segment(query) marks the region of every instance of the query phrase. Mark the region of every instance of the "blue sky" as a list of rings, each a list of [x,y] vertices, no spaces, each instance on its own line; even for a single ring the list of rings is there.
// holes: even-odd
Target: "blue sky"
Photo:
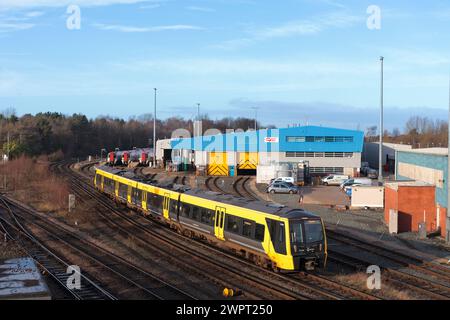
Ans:
[[[362,129],[378,122],[376,109],[379,104],[379,55],[385,56],[385,101],[388,127],[404,128],[404,122],[410,114],[420,114],[435,118],[445,118],[448,104],[448,87],[450,68],[450,5],[449,1],[308,0],[256,1],[250,0],[71,0],[0,0],[0,109],[14,107],[19,114],[52,111],[67,113],[82,112],[91,117],[106,115],[123,117],[151,113],[153,109],[153,88],[158,87],[158,108],[160,117],[179,115],[189,118],[196,116],[196,103],[200,101],[202,112],[213,118],[225,116],[254,116],[253,107],[259,107],[258,117],[263,123],[284,126],[294,123],[305,123]],[[71,4],[78,4],[81,10],[81,30],[70,30],[66,28],[67,8]],[[368,30],[366,23],[369,16],[366,8],[376,4],[381,10],[381,30]]]

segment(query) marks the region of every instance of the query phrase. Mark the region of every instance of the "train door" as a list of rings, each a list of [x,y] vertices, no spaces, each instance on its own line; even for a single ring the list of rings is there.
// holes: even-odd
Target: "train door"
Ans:
[[[147,195],[148,193],[144,191],[143,193],[142,191],[142,206],[143,210],[147,211],[148,210],[147,205]]]
[[[216,207],[215,218],[215,223],[214,227],[215,235],[218,239],[223,240],[224,240],[224,222],[226,213],[226,209],[222,207]]]
[[[165,219],[169,220],[169,213],[170,197],[170,193],[165,193],[164,197],[163,208],[163,215]]]
[[[128,203],[132,203],[132,188],[131,186],[127,186],[127,201]]]

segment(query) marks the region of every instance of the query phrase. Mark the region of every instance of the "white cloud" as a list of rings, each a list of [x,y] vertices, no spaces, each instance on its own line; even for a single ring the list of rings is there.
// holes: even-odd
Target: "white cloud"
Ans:
[[[4,33],[8,32],[25,30],[33,28],[35,25],[36,24],[26,23],[4,23],[0,22],[0,33]]]
[[[297,60],[287,61],[276,61],[264,59],[183,59],[171,60],[159,59],[157,60],[145,60],[129,62],[113,63],[113,67],[118,67],[128,70],[148,72],[159,71],[166,73],[200,75],[228,75],[235,76],[256,75],[261,76],[266,75],[289,75],[296,76],[306,75],[310,76],[317,75],[323,75],[344,74],[353,75],[370,74],[376,72],[377,68],[376,64],[370,65],[362,63],[351,63],[331,62],[327,63],[312,61],[297,62]]]
[[[154,32],[169,31],[192,30],[202,30],[202,28],[196,26],[188,25],[168,25],[164,26],[142,27],[129,26],[117,25],[95,24],[92,25],[100,30],[109,31],[116,31],[130,33],[137,33]]]
[[[186,9],[192,11],[209,12],[215,12],[216,10],[211,8],[195,6],[189,6],[187,7],[186,8]]]
[[[412,65],[416,67],[429,67],[448,66],[450,63],[450,56],[434,51],[426,50],[418,48],[409,48],[405,49],[391,48],[381,48],[382,52],[386,59],[390,59],[404,64]]]
[[[277,26],[262,28],[253,28],[247,31],[248,36],[240,38],[224,41],[218,44],[211,46],[213,47],[224,49],[235,49],[242,46],[250,45],[259,41],[277,38],[282,38],[298,36],[307,36],[314,35],[329,29],[338,28],[346,28],[351,27],[359,23],[364,23],[366,18],[364,15],[358,16],[352,15],[345,12],[336,12],[323,15],[307,20],[291,21]]]
[[[24,15],[28,18],[32,18],[39,17],[45,14],[45,12],[41,11],[32,11],[27,13]]]
[[[36,7],[64,7],[72,4],[77,5],[89,7],[92,6],[104,6],[118,4],[131,4],[147,2],[154,2],[150,0],[0,0],[0,9],[6,10],[9,9],[38,8]]]

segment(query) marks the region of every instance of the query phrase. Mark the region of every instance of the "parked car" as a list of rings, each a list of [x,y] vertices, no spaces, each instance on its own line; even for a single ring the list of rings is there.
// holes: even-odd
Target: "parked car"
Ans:
[[[278,193],[282,193],[295,194],[299,192],[299,187],[294,185],[290,183],[279,182],[275,182],[268,187],[267,192],[273,194]]]
[[[360,173],[363,175],[367,175],[367,173],[370,168],[369,163],[367,162],[362,162],[361,165]]]
[[[269,184],[270,185],[274,184],[272,183],[281,182],[285,182],[294,184],[295,182],[294,178],[292,177],[279,177],[275,179],[272,179]]]
[[[343,175],[330,175],[322,179],[322,183],[325,185],[339,185],[343,183],[344,181],[349,179],[349,176]]]
[[[290,182],[276,182],[278,183],[282,183],[290,187],[297,187],[296,185]],[[270,192],[267,190],[275,183],[270,183],[272,184],[268,184],[266,188],[266,192]]]
[[[377,179],[378,177],[378,171],[374,169],[369,169],[367,172],[367,177],[371,179]]]
[[[352,178],[343,182],[340,186],[341,189],[344,190],[344,188],[348,186],[361,185],[372,185],[372,180],[368,178]]]

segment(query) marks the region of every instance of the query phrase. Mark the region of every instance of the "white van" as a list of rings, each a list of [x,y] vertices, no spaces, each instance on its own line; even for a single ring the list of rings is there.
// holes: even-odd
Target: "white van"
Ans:
[[[273,179],[271,180],[270,185],[271,185],[277,182],[285,182],[294,184],[295,182],[294,178],[292,177],[279,177],[275,179]]]
[[[341,189],[343,189],[348,186],[361,185],[365,186],[369,186],[372,185],[372,179],[368,178],[350,178],[352,179],[345,180],[340,186]]]
[[[339,185],[343,183],[344,181],[349,179],[349,176],[343,175],[330,175],[322,179],[322,183],[325,185]]]

